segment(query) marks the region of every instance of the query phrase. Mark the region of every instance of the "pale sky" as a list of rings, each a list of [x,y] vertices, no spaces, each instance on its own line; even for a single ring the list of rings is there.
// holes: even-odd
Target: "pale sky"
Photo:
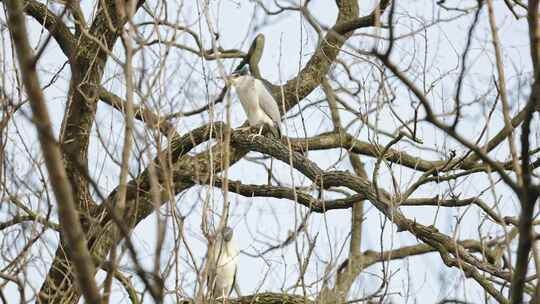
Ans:
[[[422,20],[428,25],[440,19],[446,21],[432,26],[396,43],[393,60],[414,70],[422,67],[425,59],[427,82],[448,74],[428,96],[438,101],[444,95],[446,104],[437,104],[437,109],[450,109],[456,84],[448,79],[457,79],[459,55],[463,49],[472,14],[452,20],[460,12],[446,12],[431,1],[408,1],[397,4],[396,22],[396,36],[420,29]],[[255,3],[248,1],[212,1],[211,9],[213,21],[220,35],[219,44],[225,49],[236,48],[246,52],[256,34],[265,34],[266,45],[260,65],[263,77],[275,84],[282,83],[294,76],[310,57],[317,43],[317,35],[297,12],[286,13],[283,17],[269,17],[269,24],[254,32],[251,23]],[[473,280],[463,280],[463,272],[445,267],[438,254],[429,254],[391,262],[387,265],[392,276],[388,290],[394,303],[433,303],[445,297],[457,297],[474,302],[483,299],[483,292]],[[285,239],[307,210],[291,201],[256,197],[248,198],[229,193],[231,208],[229,224],[235,228],[236,237],[241,249],[251,253],[266,249],[259,241],[274,245]],[[184,111],[203,105],[218,94],[223,84],[213,61],[204,63],[187,53],[174,48],[162,75],[159,96],[166,100],[185,100]],[[298,244],[276,250],[262,258],[254,258],[243,254],[240,258],[238,278],[243,295],[261,291],[286,291],[290,293],[301,293],[301,289],[287,289],[298,279],[298,262],[296,251],[306,254],[305,239],[300,239]],[[323,272],[331,257],[337,265],[346,258],[350,225],[350,210],[334,210],[323,215],[312,214],[308,227],[311,236],[318,234],[317,245],[306,275],[307,281],[312,284]],[[519,81],[527,78],[530,68],[526,19],[516,21],[500,1],[496,4],[499,32],[504,48],[504,58],[510,98],[513,103],[526,100],[513,91]],[[90,146],[90,168],[98,179],[103,192],[108,193],[117,185],[119,169],[103,151],[98,136],[116,135],[106,144],[120,156],[123,129],[121,116],[109,106],[100,104]],[[485,216],[477,207],[451,208],[416,207],[401,209],[408,217],[426,225],[435,224],[440,231],[460,239],[477,238],[476,225]],[[490,85],[494,58],[485,7],[474,35],[473,47],[467,61],[471,63],[463,96],[465,100],[478,96]],[[417,243],[417,239],[405,232],[397,233],[393,225],[384,219],[378,211],[366,202],[362,250],[387,250]],[[200,231],[201,201],[208,196],[208,186],[198,186],[178,195],[174,203],[182,214],[188,216],[185,223],[187,240],[201,262],[207,247]],[[284,121],[286,133],[292,137],[304,137],[304,122],[309,136],[329,131],[331,127],[326,103],[304,110],[301,116]],[[131,235],[143,264],[152,267],[156,233],[155,213],[136,226]],[[58,82],[46,90],[50,114],[58,131],[63,114],[69,68],[65,68]],[[229,178],[247,183],[266,184],[267,172],[243,160],[231,167]],[[369,267],[360,277],[351,293],[351,299],[369,294],[380,286],[381,266]],[[197,2],[186,1],[179,13],[178,22],[203,33],[205,49],[211,47],[204,20],[197,24]],[[356,31],[356,37],[349,40],[347,48],[351,54],[357,49],[369,51],[377,44],[382,47],[385,43],[362,34],[388,35],[386,30],[367,29]],[[313,0],[309,6],[311,12],[323,26],[333,25],[337,12],[334,1]],[[40,63],[42,85],[52,77],[45,71],[58,70],[66,59],[52,43]],[[442,148],[443,144],[464,151],[458,144],[423,123],[419,130],[425,146]],[[370,85],[377,76],[365,58],[374,61],[373,57],[358,58],[342,52],[340,59],[357,62],[351,70]],[[393,106],[407,118],[411,117],[411,98],[395,78],[389,81],[398,94]],[[470,136],[479,133],[481,126],[475,125],[476,117],[482,118],[486,109],[476,106],[471,108],[459,130]],[[110,60],[103,80],[106,87],[123,97],[124,90],[120,81],[115,78],[122,70]],[[463,198],[477,194],[488,185],[488,181],[472,177],[457,186]],[[308,186],[308,180],[295,172],[292,180],[289,166],[274,160],[274,171],[285,182]],[[345,153],[309,152],[309,158],[323,168],[331,167]],[[182,134],[208,120],[206,114],[173,121]],[[519,210],[517,200],[507,192],[499,190],[504,215],[512,215]],[[400,124],[384,109],[376,122],[384,131],[394,132]],[[386,144],[388,138],[367,131],[357,122],[354,129],[359,131],[359,139]],[[450,185],[442,183],[422,188],[415,195],[429,197],[445,193]],[[418,173],[394,165],[393,169],[404,189]],[[36,152],[38,147],[32,127],[19,115],[19,128],[28,134],[26,140]],[[439,156],[431,152],[420,151],[405,142],[395,146],[417,156],[433,159]],[[233,127],[239,126],[246,118],[233,93]],[[163,260],[170,258],[174,243],[170,216]],[[195,92],[182,80],[189,77],[189,81],[200,84],[205,77],[209,82],[208,92]],[[48,259],[53,255],[58,236],[51,233],[47,235],[51,252],[42,249],[41,255]],[[383,167],[378,185],[392,191],[388,170]],[[129,299],[120,286],[115,284],[114,301],[128,303]],[[185,262],[180,262],[180,271],[185,281],[193,280],[193,273]],[[44,274],[31,268],[33,288],[39,288]],[[215,188],[210,197],[218,210],[222,203],[220,189]],[[34,42],[44,35],[33,21],[30,36]],[[470,6],[477,1],[446,1],[448,5]],[[376,92],[374,84],[362,89],[365,99]],[[376,159],[363,157],[370,176]],[[370,12],[372,1],[360,1],[362,13]],[[214,120],[225,120],[224,109],[219,105]],[[352,170],[346,159],[337,165],[336,169]],[[225,65],[229,72],[239,61],[226,60]],[[315,101],[322,96],[318,89],[307,98]],[[481,228],[493,232],[496,226],[488,222]],[[492,155],[506,155],[506,144]],[[179,35],[178,42],[192,41],[188,35]],[[343,124],[353,119],[353,115],[343,113]],[[184,284],[185,291],[190,295],[194,291],[192,285]],[[162,113],[183,109],[172,109],[163,103]],[[166,287],[174,287],[174,276],[170,275]],[[494,135],[500,126],[493,123],[489,133]],[[308,290],[315,293],[320,287],[319,281]],[[178,12],[170,6],[172,21]],[[184,258],[187,252],[182,248],[179,253]],[[483,198],[491,202],[493,198],[486,194]],[[8,284],[8,291],[15,290],[13,285]],[[174,297],[169,297],[166,303],[173,303]],[[122,58],[118,45],[115,53]],[[458,217],[460,221],[459,229],[455,229]],[[105,276],[101,273],[97,276],[101,281]],[[139,132],[145,127],[137,124]],[[249,153],[253,158],[261,154]],[[420,85],[423,79],[414,79]],[[335,74],[343,72],[337,67]],[[134,173],[142,169],[133,167]],[[298,112],[295,107],[289,114]]]

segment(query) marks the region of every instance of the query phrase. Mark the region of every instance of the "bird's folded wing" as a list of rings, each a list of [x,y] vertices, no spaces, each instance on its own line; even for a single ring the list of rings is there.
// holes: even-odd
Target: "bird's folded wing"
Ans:
[[[275,122],[279,128],[281,120],[281,115],[279,109],[278,104],[274,98],[259,79],[255,81],[256,90],[259,94],[259,103],[262,110]]]

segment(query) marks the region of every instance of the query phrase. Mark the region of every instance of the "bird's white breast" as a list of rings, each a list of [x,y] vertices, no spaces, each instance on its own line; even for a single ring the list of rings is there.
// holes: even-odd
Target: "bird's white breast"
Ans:
[[[259,103],[259,94],[255,81],[260,81],[252,77],[246,76],[242,76],[238,78],[235,84],[235,89],[238,96],[246,114],[248,121],[251,126],[257,126],[261,124],[265,124],[272,125],[274,124],[271,118],[264,112]]]
[[[216,265],[216,275],[214,285],[214,295],[218,297],[224,295],[228,295],[229,292],[233,287],[236,271],[239,253],[239,251],[234,241],[220,243],[218,242],[215,247],[215,256],[218,258],[214,265]]]

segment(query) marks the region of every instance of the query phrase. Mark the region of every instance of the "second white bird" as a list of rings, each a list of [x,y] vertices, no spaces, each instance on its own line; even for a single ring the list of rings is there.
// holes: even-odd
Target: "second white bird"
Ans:
[[[222,232],[218,234],[216,241],[209,255],[210,261],[210,274],[208,279],[209,289],[213,291],[213,298],[219,298],[228,297],[231,293],[234,287],[236,279],[239,251],[235,241],[233,238],[233,230],[229,227],[225,227]]]

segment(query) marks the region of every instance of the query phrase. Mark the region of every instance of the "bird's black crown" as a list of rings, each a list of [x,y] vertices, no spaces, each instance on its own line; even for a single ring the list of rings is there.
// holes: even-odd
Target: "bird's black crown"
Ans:
[[[234,71],[231,75],[231,76],[236,77],[247,75],[249,75],[249,69],[247,65],[244,65],[243,67]]]

